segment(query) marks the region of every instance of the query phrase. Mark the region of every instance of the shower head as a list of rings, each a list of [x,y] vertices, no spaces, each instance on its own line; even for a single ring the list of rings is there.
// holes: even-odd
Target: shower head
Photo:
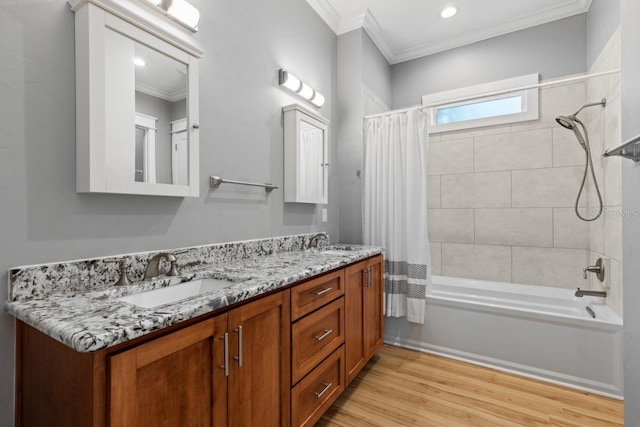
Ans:
[[[591,103],[583,105],[582,107],[573,114],[569,116],[560,116],[556,117],[556,122],[565,128],[571,130],[576,130],[576,122],[579,121],[576,117],[584,108],[595,106],[599,106],[606,107],[606,98],[604,98],[599,102]]]
[[[559,116],[555,118],[556,122],[562,126],[567,129],[572,130],[575,128],[575,120],[574,122],[575,117],[573,116]]]

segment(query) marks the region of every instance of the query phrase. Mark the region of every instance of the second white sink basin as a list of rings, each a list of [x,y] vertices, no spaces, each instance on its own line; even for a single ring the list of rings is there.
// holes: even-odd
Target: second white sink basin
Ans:
[[[330,250],[325,250],[320,253],[323,253],[329,255],[336,255],[345,256],[353,254],[353,250],[349,249],[328,249]]]
[[[226,280],[214,279],[198,279],[192,281],[130,295],[117,298],[117,300],[129,303],[146,308],[152,308],[167,304],[172,303],[213,291],[229,287],[235,283]]]

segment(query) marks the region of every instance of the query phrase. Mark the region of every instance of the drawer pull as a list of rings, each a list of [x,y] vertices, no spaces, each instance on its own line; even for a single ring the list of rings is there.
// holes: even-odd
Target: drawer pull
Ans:
[[[332,386],[334,384],[330,383],[324,383],[324,388],[320,392],[316,392],[314,393],[318,399],[322,397]]]
[[[331,329],[325,329],[324,333],[323,334],[319,336],[315,336],[315,338],[317,341],[321,341],[322,340],[331,334],[334,331]]]
[[[314,293],[316,296],[320,296],[326,293],[331,291],[333,289],[330,287],[326,288],[325,288],[319,291],[314,292]]]

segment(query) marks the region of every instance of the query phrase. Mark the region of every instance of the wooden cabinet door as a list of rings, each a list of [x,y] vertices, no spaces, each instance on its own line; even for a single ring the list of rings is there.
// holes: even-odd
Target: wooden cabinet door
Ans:
[[[384,333],[383,302],[383,259],[381,255],[371,259],[367,263],[367,282],[364,287],[363,302],[364,334],[364,346],[365,360],[369,360],[379,349],[383,345]]]
[[[213,409],[214,377],[220,369],[214,369],[213,364],[216,335],[223,334],[225,330],[217,331],[216,326],[225,323],[224,319],[212,318],[123,352],[108,357],[109,369],[109,425],[114,426],[154,427],[183,425],[196,426],[212,426],[214,418]]]
[[[228,329],[230,337],[230,372],[228,382],[228,425],[232,427],[261,426],[288,426],[290,418],[290,316],[289,291],[283,291],[256,301],[228,312]]]
[[[352,381],[366,363],[365,357],[364,340],[364,306],[363,295],[366,277],[366,260],[348,267],[345,270],[345,352],[346,386]]]

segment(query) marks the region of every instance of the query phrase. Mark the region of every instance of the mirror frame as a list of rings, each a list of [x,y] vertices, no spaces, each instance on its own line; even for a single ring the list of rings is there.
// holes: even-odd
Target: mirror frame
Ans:
[[[321,116],[305,108],[298,104],[294,104],[283,107],[284,119],[284,201],[288,202],[322,204],[328,204],[329,149],[329,121]],[[298,160],[301,148],[300,139],[301,121],[304,121],[322,130],[323,132],[323,153],[324,161],[322,169],[323,177],[322,176],[324,190],[322,196],[314,198],[309,197],[302,193],[300,178],[301,170],[301,165]]]
[[[177,25],[161,16],[156,17],[149,11],[127,0],[77,0],[69,2],[75,14],[76,58],[76,192],[87,192],[188,197],[199,197],[199,99],[198,86],[199,76],[198,61],[203,52],[182,35],[171,35],[171,25]],[[187,109],[189,153],[188,157],[189,185],[179,185],[110,179],[106,170],[108,125],[107,121],[109,97],[106,93],[107,69],[105,54],[107,33],[110,29],[135,41],[148,46],[186,65],[187,69]]]

